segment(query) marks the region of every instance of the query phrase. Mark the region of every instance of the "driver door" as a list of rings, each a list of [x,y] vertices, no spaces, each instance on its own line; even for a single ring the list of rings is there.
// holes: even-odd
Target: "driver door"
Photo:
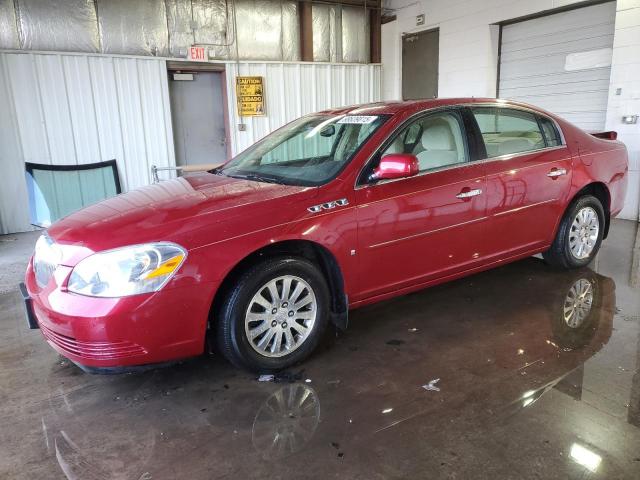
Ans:
[[[361,180],[356,188],[358,235],[359,287],[356,301],[428,282],[470,268],[485,255],[482,241],[486,206],[484,165],[472,161],[476,156],[473,148],[471,154],[461,111],[454,109],[424,115],[403,128],[383,145],[367,169],[372,170],[383,155],[391,153],[410,153],[417,156],[420,173],[412,177],[374,182]]]

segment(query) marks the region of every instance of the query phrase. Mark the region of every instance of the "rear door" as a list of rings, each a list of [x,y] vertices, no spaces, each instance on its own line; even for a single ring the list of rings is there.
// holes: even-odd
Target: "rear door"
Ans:
[[[413,177],[370,183],[364,181],[356,187],[358,230],[358,252],[361,289],[354,301],[426,282],[466,268],[477,262],[482,255],[482,231],[486,205],[484,164],[472,161],[476,156],[474,149],[470,149],[467,141],[463,115],[457,109],[424,115],[408,124],[386,142],[368,167],[371,171],[383,155],[390,153],[410,153],[416,155],[420,166],[420,173]],[[367,168],[360,178],[367,178]]]
[[[564,142],[559,128],[553,120],[529,110],[508,107],[480,106],[470,108],[481,132],[486,150],[487,204],[487,257],[509,257],[549,244],[552,240],[556,225],[563,212],[566,197],[569,191],[571,178],[571,154]]]

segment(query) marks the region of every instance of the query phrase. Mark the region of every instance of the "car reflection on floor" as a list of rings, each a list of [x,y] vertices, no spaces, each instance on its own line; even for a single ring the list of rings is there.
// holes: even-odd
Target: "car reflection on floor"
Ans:
[[[367,443],[389,432],[403,431],[405,435],[429,433],[432,442],[447,444],[450,434],[467,435],[469,429],[480,431],[492,423],[501,422],[531,406],[552,389],[579,400],[581,396],[582,365],[610,340],[615,305],[615,282],[588,269],[570,272],[554,272],[534,258],[500,269],[353,312],[350,330],[326,342],[325,348],[306,365],[300,382],[288,384],[261,383],[214,360],[200,359],[158,371],[120,377],[79,376],[73,365],[54,368],[47,379],[51,393],[41,418],[46,449],[69,479],[126,478],[188,478],[207,477],[208,473],[243,475],[238,472],[285,458],[305,458],[305,453],[328,445],[340,459],[346,447]],[[422,385],[438,377],[441,392],[426,391]],[[442,434],[443,425],[450,433]]]

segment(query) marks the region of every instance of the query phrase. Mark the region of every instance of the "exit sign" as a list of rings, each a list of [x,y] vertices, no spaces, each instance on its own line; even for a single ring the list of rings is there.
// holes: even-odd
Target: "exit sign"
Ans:
[[[189,54],[188,58],[191,60],[198,61],[204,61],[206,60],[205,55],[205,47],[191,46],[189,49]]]

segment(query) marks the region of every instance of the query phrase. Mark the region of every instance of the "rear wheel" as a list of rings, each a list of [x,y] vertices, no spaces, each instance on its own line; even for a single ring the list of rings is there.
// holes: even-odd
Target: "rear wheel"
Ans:
[[[565,214],[558,229],[557,235],[550,249],[543,253],[545,260],[551,265],[565,269],[582,267],[590,263],[599,250],[602,240],[605,223],[605,216],[603,206],[595,196],[586,195],[579,198],[572,203]]]
[[[217,320],[217,339],[219,350],[233,365],[261,372],[276,371],[290,366],[307,357],[317,345],[328,322],[329,310],[329,291],[324,277],[315,265],[305,259],[280,257],[256,264],[241,275],[221,306]]]

